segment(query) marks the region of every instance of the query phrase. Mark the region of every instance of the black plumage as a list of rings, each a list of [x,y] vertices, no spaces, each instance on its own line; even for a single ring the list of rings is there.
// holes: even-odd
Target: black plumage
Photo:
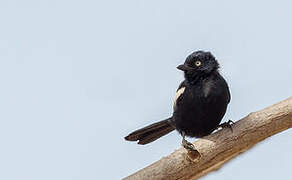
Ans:
[[[185,80],[180,85],[177,91],[174,105],[174,109],[172,117],[137,130],[128,135],[125,139],[131,141],[138,141],[138,144],[147,144],[167,134],[175,129],[181,133],[183,137],[183,145],[191,145],[185,140],[185,136],[196,137],[201,137],[212,133],[219,125],[226,111],[228,103],[230,102],[230,94],[228,86],[226,82],[219,72],[219,65],[216,59],[210,52],[196,51],[187,57],[185,63],[177,67],[180,70],[184,71]]]

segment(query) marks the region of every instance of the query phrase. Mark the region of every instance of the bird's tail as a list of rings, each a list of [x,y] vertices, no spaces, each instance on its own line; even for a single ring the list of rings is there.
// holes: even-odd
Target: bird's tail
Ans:
[[[154,141],[159,138],[169,133],[175,129],[173,125],[172,127],[170,120],[173,118],[169,118],[153,124],[137,130],[131,133],[127,136],[125,138],[126,140],[131,141],[138,141],[138,144],[143,144],[141,145],[147,144]]]

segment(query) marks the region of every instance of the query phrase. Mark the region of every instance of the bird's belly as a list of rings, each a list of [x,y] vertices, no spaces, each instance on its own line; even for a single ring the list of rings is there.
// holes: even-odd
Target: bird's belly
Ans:
[[[216,107],[216,104],[212,105],[208,104],[208,106],[203,105],[205,104],[201,104],[198,106],[193,105],[189,104],[187,104],[183,107],[184,105],[176,110],[173,115],[173,120],[176,128],[180,133],[184,132],[187,136],[194,137],[200,137],[205,136],[210,134],[217,128],[221,121],[225,113],[227,105],[226,106]]]

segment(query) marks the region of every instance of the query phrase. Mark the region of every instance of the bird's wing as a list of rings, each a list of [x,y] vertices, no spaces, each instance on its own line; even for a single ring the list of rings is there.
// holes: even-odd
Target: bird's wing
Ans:
[[[185,90],[186,86],[185,81],[183,81],[179,86],[176,92],[174,103],[174,112],[176,108],[179,103],[182,99],[182,96]]]
[[[225,79],[223,77],[222,79],[224,80],[227,90],[227,103],[229,103],[231,99],[231,95],[230,92],[229,87]]]

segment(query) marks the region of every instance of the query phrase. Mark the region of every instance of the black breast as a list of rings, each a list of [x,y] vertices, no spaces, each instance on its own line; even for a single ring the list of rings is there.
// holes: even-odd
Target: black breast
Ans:
[[[179,87],[178,91],[182,88],[184,88],[183,92],[177,99],[175,105],[173,116],[173,123],[178,131],[182,134],[182,130],[187,136],[196,137],[201,137],[207,135],[211,133],[215,130],[220,123],[226,111],[227,106],[230,100],[230,95],[228,86],[226,82],[219,73],[213,75],[198,82],[194,84],[190,84],[185,81]]]

